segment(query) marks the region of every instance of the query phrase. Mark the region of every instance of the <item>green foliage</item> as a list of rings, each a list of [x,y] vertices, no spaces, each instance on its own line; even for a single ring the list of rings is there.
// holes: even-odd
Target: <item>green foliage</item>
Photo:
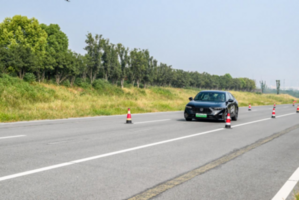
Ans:
[[[11,18],[6,18],[0,25],[0,46],[11,47],[19,46],[19,45],[31,48],[32,52],[39,56],[43,56],[45,53],[45,49],[47,38],[47,34],[41,27],[39,23],[35,18],[29,19],[26,16],[16,15]]]
[[[26,73],[24,77],[24,81],[31,83],[35,82],[36,80],[36,76],[32,73]]]
[[[136,49],[130,50],[119,43],[117,45],[110,43],[109,39],[102,38],[102,35],[88,33],[85,40],[86,46],[85,45],[86,55],[81,55],[68,49],[69,42],[67,35],[61,31],[60,26],[56,24],[45,25],[41,24],[34,18],[30,19],[24,16],[17,15],[12,18],[7,18],[0,25],[0,73],[7,73],[13,75],[18,75],[22,80],[26,73],[33,73],[36,75],[38,82],[53,82],[58,85],[62,83],[70,87],[76,85],[87,89],[93,87],[104,94],[107,88],[109,94],[121,94],[122,90],[116,89],[113,91],[107,84],[98,79],[102,78],[113,85],[117,85],[128,88],[132,87],[145,88],[152,86],[163,86],[183,88],[201,88],[223,90],[232,90],[253,91],[256,87],[254,81],[247,78],[234,78],[228,73],[222,76],[212,75],[206,72],[201,73],[197,72],[191,72],[178,69],[173,69],[172,66],[165,63],[160,63],[150,55],[149,50]]]
[[[150,89],[155,93],[167,98],[172,99],[176,96],[173,94],[172,93],[170,90],[160,87],[154,87]]]
[[[75,81],[75,85],[86,89],[86,88],[90,88],[93,86],[88,82],[90,81],[86,80],[85,81],[81,78],[76,78]]]
[[[110,83],[102,79],[96,79],[98,80],[94,81],[92,85],[93,87],[99,94],[104,95],[122,95],[124,94],[123,90],[110,84]]]
[[[19,79],[20,78],[14,78],[9,76],[5,74],[2,74],[0,78],[0,104],[4,105],[7,107],[19,107],[26,103],[49,102],[51,102],[55,97],[55,91],[38,85],[30,85],[29,83]]]
[[[66,34],[62,32],[59,25],[57,24],[51,24],[49,25],[41,24],[41,27],[47,34],[48,35],[47,42],[46,50],[49,51],[54,51],[55,53],[66,52],[68,49],[68,38]]]
[[[70,87],[71,85],[69,80],[66,80],[63,82],[63,86]]]

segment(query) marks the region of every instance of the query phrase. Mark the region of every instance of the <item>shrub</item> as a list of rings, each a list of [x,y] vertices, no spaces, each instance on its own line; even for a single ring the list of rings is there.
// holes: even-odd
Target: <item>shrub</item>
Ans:
[[[153,92],[160,95],[164,97],[166,97],[170,99],[174,98],[176,96],[169,90],[164,88],[158,87],[153,87],[152,90]]]
[[[116,86],[111,85],[110,83],[102,79],[98,79],[94,81],[92,85],[97,92],[104,95],[123,95],[124,93],[122,89]]]
[[[128,81],[124,81],[124,87],[127,88],[132,88],[133,86],[133,84]]]
[[[63,82],[63,86],[70,87],[70,81],[68,79]]]
[[[82,78],[76,78],[74,83],[76,84],[74,85],[81,87],[85,89],[90,88],[91,88],[91,85],[88,81],[87,83],[87,79],[85,82]]]
[[[36,76],[32,73],[26,73],[24,77],[24,81],[31,83],[35,82],[36,80]]]

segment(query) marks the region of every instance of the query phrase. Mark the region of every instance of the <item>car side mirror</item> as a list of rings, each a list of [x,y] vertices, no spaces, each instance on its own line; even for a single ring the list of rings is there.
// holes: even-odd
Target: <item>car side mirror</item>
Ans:
[[[234,102],[234,100],[233,99],[229,99],[228,102]]]
[[[189,97],[189,100],[192,101],[193,99],[193,97]]]

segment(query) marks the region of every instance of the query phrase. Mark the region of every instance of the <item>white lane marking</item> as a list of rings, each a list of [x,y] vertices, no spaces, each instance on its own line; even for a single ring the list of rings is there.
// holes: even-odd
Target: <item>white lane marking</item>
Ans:
[[[63,163],[46,167],[28,171],[15,174],[2,177],[0,177],[0,182],[3,181],[19,177],[37,173],[54,169],[66,166],[80,163],[105,157],[111,156],[128,152],[146,148],[158,145],[172,142],[185,139],[194,137],[219,131],[224,130],[226,129],[224,128],[221,128],[213,130],[194,134],[176,138],[162,141],[145,145],[135,147],[118,151],[113,152],[99,155],[91,157],[81,159]],[[269,118],[265,119],[263,119],[252,122],[247,123],[238,125],[237,126],[248,125],[246,124],[256,123],[267,120],[269,120]],[[287,116],[289,115],[285,115],[283,116]],[[235,127],[237,127],[236,126],[232,126]]]
[[[277,118],[278,118],[290,115],[297,114],[295,113],[292,113],[288,114],[277,116]]]
[[[269,120],[272,118],[265,118],[267,119],[263,119],[250,122],[237,125],[232,126],[234,127],[237,127],[251,124],[263,121]]]
[[[156,122],[167,121],[172,120],[170,119],[164,119],[160,120],[151,121],[137,122],[132,124],[137,124],[150,123]]]
[[[27,135],[17,135],[15,136],[10,136],[4,137],[0,137],[0,140],[5,139],[11,139],[12,138],[23,137]]]
[[[0,182],[6,180],[15,178],[32,174],[36,173],[50,170],[66,166],[80,163],[105,157],[111,156],[128,152],[145,148],[162,144],[169,143],[175,141],[193,137],[210,133],[218,131],[224,130],[224,128],[219,128],[221,129],[217,129],[200,133],[195,134],[181,137],[154,143],[149,144],[135,147],[118,151],[113,152],[96,156],[86,158],[72,161],[59,164],[46,167],[33,170],[15,174],[7,176],[1,177],[0,178]]]
[[[274,119],[270,117],[268,118],[267,118],[255,121],[250,122],[237,125],[232,126],[234,127],[237,127],[246,125],[255,123],[268,120],[272,120]],[[275,117],[278,118],[283,117],[295,114],[297,113],[291,113],[289,114],[282,115]]]
[[[298,182],[299,180],[299,168],[298,168],[287,181],[274,197],[273,196],[272,200],[280,200],[287,199],[287,198]]]

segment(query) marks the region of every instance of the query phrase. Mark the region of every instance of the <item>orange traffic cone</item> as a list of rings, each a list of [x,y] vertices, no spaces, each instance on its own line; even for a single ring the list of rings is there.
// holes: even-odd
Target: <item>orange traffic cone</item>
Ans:
[[[231,122],[230,113],[228,113],[227,116],[225,128],[231,128]]]
[[[274,103],[274,108],[276,108],[276,103]]]
[[[249,104],[248,111],[251,111],[251,104]]]
[[[293,103],[293,106],[295,106],[295,100]]]
[[[130,112],[130,108],[128,108],[128,111],[126,123],[128,124],[132,124],[131,113]]]
[[[275,108],[274,106],[272,113],[272,118],[276,118],[275,117],[276,112],[275,114]]]
[[[297,111],[295,112],[299,113],[299,104],[297,107]]]

